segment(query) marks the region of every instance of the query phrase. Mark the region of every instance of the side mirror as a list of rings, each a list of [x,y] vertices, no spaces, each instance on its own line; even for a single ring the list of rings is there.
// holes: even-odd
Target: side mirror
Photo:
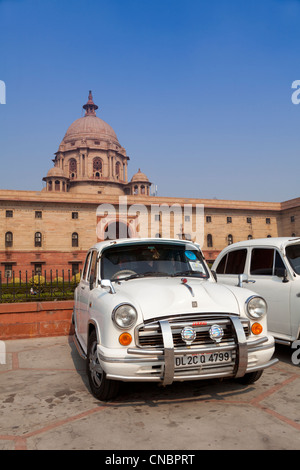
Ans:
[[[212,274],[216,282],[217,282],[217,275],[215,270],[211,270],[211,274]]]
[[[289,282],[287,275],[287,270],[284,268],[276,268],[275,273],[276,276],[282,278],[283,278],[282,282],[285,283]]]
[[[247,274],[239,274],[238,277],[238,287],[243,287],[243,282],[248,282],[248,278]]]
[[[110,293],[113,294],[117,293],[116,292],[112,283],[109,279],[104,279],[100,281],[100,286],[103,288],[108,288]]]

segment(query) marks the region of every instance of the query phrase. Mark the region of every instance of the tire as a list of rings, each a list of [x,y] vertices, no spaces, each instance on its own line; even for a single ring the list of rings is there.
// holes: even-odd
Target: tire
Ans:
[[[238,382],[244,385],[247,385],[252,384],[258,380],[262,375],[263,371],[261,370],[257,371],[255,371],[244,375],[243,377],[236,379]]]
[[[101,367],[99,361],[97,353],[97,346],[98,342],[95,330],[93,330],[89,336],[87,357],[86,366],[86,371],[88,378],[91,391],[94,397],[102,401],[107,401],[113,398],[117,395],[119,384],[117,381],[113,381],[106,378],[106,374]]]

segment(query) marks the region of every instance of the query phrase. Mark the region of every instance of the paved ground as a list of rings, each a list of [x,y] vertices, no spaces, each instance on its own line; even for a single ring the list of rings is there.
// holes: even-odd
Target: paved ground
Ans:
[[[99,402],[90,394],[84,370],[84,361],[78,356],[72,338],[64,337],[6,341],[6,364],[0,364],[0,450],[26,449],[31,450],[62,449],[149,450],[258,449],[300,449],[300,367],[292,364],[291,359],[292,349],[277,345],[275,356],[281,360],[277,365],[265,371],[261,379],[255,385],[243,386],[231,381],[219,381],[215,380],[173,384],[165,388],[152,384],[123,384],[118,398],[108,403]]]

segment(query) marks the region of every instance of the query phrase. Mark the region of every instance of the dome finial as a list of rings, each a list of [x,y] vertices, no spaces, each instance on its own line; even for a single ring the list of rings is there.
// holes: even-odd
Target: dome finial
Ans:
[[[83,109],[86,109],[85,116],[90,115],[96,116],[96,109],[98,109],[98,106],[94,103],[91,90],[89,92],[88,100],[86,104],[84,106],[83,104]]]

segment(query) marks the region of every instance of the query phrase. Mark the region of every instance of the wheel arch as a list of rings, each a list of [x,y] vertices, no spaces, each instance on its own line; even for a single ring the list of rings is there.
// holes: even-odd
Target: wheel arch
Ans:
[[[96,333],[97,341],[99,345],[101,343],[101,339],[99,326],[97,322],[95,320],[91,319],[88,323],[87,328],[87,338],[89,338],[92,331],[95,331]]]

